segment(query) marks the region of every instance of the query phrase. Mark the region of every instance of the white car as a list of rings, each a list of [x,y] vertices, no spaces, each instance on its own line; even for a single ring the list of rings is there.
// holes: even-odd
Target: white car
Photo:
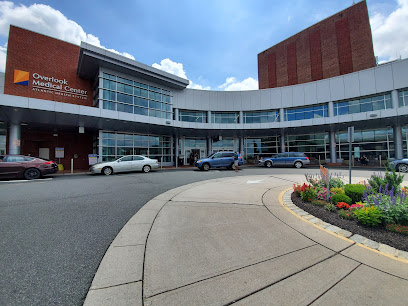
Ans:
[[[114,173],[125,172],[137,171],[141,171],[147,173],[153,169],[157,169],[159,166],[158,159],[151,159],[147,157],[140,155],[126,155],[114,161],[98,163],[91,166],[89,171],[94,174],[101,174],[110,175]]]

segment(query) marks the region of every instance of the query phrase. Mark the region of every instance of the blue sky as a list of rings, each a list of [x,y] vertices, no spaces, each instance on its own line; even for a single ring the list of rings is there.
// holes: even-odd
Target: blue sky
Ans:
[[[4,71],[5,54],[9,23],[77,44],[82,40],[119,52],[145,64],[151,65],[186,78],[193,82],[189,87],[216,90],[244,90],[257,88],[257,54],[277,43],[353,4],[353,1],[323,0],[256,1],[208,0],[183,1],[145,0],[121,1],[91,0],[45,1],[27,1],[12,2],[0,0],[0,68]],[[408,7],[408,0],[367,0],[373,35],[375,52],[382,61],[408,57]]]

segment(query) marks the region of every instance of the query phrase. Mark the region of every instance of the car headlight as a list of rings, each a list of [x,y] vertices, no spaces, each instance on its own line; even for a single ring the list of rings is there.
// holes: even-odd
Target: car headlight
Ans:
[[[197,163],[201,163],[202,161],[203,160],[198,160]]]

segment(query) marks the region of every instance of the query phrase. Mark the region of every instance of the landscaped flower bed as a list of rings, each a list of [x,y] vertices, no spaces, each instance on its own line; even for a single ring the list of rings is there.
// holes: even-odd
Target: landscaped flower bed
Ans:
[[[369,239],[392,246],[401,250],[408,251],[408,205],[407,190],[400,187],[404,176],[387,169],[385,176],[373,174],[367,182],[345,185],[340,178],[334,177],[329,178],[330,200],[326,203],[326,185],[321,178],[306,174],[306,179],[309,184],[295,184],[292,199],[295,205],[328,223],[332,224],[356,234],[364,236]]]

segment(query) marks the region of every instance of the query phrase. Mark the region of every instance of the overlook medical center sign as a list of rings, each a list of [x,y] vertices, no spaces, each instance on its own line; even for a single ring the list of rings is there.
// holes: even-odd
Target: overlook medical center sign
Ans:
[[[57,78],[53,76],[49,76],[34,72],[31,77],[32,81],[31,83],[33,91],[45,93],[49,93],[61,96],[87,100],[88,96],[88,91],[80,88],[75,88],[71,87],[68,81],[64,78]],[[14,84],[25,85],[29,85],[30,79],[30,73],[25,71],[18,70],[14,69]]]

